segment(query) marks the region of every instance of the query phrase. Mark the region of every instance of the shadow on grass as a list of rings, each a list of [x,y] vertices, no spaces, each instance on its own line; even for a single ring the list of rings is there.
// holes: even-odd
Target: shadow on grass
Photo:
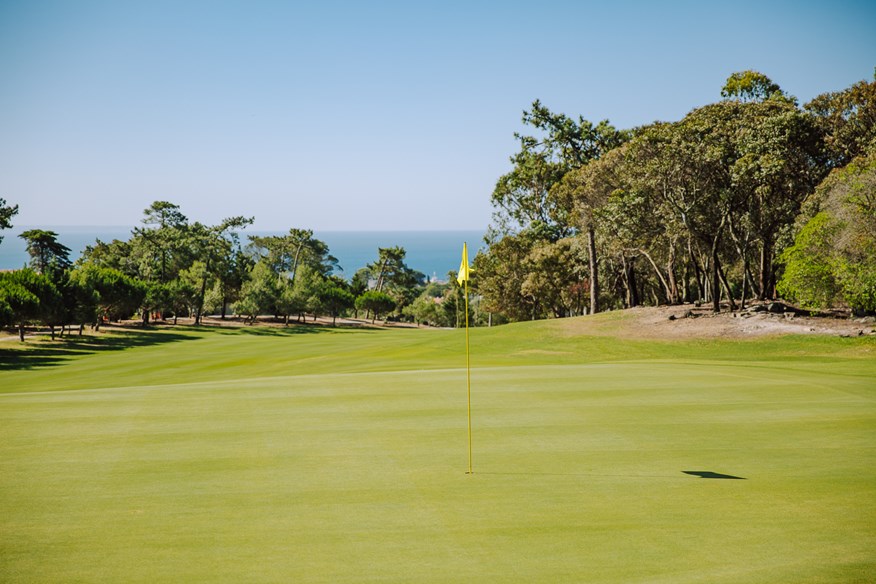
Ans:
[[[683,473],[688,475],[697,476],[704,479],[719,479],[742,480],[748,480],[743,477],[741,477],[730,475],[712,472],[713,471],[682,471]]]
[[[0,347],[0,370],[26,370],[60,365],[75,357],[106,351],[116,351],[190,340],[196,337],[178,333],[150,330],[113,329],[110,334],[100,333],[80,336],[76,334],[58,337],[53,341],[44,338],[36,343],[17,344],[14,348]]]
[[[304,334],[337,333],[352,330],[359,332],[377,332],[381,329],[343,325],[333,326],[321,324],[291,323],[287,326],[241,325],[237,325],[229,327],[209,327],[209,331],[224,335],[248,335],[264,337],[278,337],[295,336]]]
[[[539,476],[574,477],[607,477],[628,478],[643,479],[641,478],[654,479],[665,479],[682,478],[675,475],[644,475],[632,474],[628,475],[618,474],[584,473],[540,472],[482,472],[476,471],[470,474],[505,476],[528,476],[532,477]],[[710,471],[681,471],[685,474],[696,476],[706,479],[721,479],[748,480],[743,477],[723,474]]]
[[[207,325],[201,326],[183,325],[171,327],[149,327],[145,328],[107,327],[100,332],[80,336],[74,332],[50,341],[47,336],[29,337],[29,342],[21,344],[16,340],[4,341],[0,347],[0,370],[27,370],[61,365],[73,358],[105,351],[117,351],[203,338],[205,334],[238,335],[265,337],[291,337],[306,334],[338,333],[351,328],[359,332],[377,332],[382,329],[342,326],[335,327],[319,324],[294,323],[287,326],[241,325],[217,326]]]

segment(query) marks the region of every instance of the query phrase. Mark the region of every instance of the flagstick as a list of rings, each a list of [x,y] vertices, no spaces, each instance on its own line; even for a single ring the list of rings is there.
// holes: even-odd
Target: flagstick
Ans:
[[[468,474],[473,474],[472,465],[472,436],[471,413],[471,392],[470,369],[469,333],[468,300],[468,277],[464,281],[465,309],[466,350],[467,383],[468,397],[468,431],[469,453],[469,469]]]

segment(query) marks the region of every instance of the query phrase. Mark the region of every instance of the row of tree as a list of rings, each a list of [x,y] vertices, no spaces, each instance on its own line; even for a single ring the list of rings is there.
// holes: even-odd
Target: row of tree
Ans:
[[[516,135],[521,149],[511,158],[512,170],[499,179],[491,198],[496,212],[488,237],[489,248],[476,257],[473,283],[486,309],[512,320],[568,316],[642,304],[703,302],[719,311],[722,303],[734,309],[753,298],[768,299],[778,295],[812,308],[840,305],[864,312],[876,310],[876,208],[874,154],[876,147],[876,82],[860,82],[845,90],[821,95],[802,107],[764,74],[748,71],[731,75],[721,93],[723,100],[695,109],[679,122],[660,122],[629,130],[617,130],[606,120],[597,124],[551,112],[537,100],[522,121],[536,131],[537,136]]]
[[[338,316],[363,314],[368,318],[390,317],[441,326],[453,326],[457,321],[458,294],[449,284],[427,283],[424,275],[406,266],[403,247],[379,248],[377,260],[361,269],[348,281],[336,275],[337,260],[311,230],[291,229],[285,235],[249,236],[247,244],[241,241],[240,232],[253,222],[251,218],[233,217],[213,226],[190,221],[175,204],[159,200],[144,211],[142,226],[134,229],[129,240],[98,241],[85,249],[75,264],[70,261],[70,249],[59,242],[55,232],[35,229],[22,232],[31,259],[29,268],[0,274],[0,325],[17,325],[23,341],[25,327],[33,323],[50,327],[53,337],[58,326],[63,335],[67,325],[77,325],[81,334],[85,323],[98,327],[103,320],[139,318],[145,326],[152,320],[189,316],[199,325],[204,314],[216,314],[224,320],[229,308],[252,323],[259,315],[272,315],[288,324],[291,318],[306,320],[306,315],[331,317],[335,323]],[[8,228],[18,208],[0,201],[0,227]]]
[[[660,122],[629,130],[554,113],[536,100],[522,118],[538,135],[516,135],[521,148],[511,159],[513,169],[498,180],[492,198],[495,219],[485,239],[489,247],[474,258],[472,322],[479,323],[577,315],[642,304],[698,302],[735,309],[753,298],[783,297],[811,308],[843,306],[858,312],[876,312],[876,83],[859,82],[842,91],[822,94],[802,107],[764,74],[747,71],[731,75],[723,88],[721,101],[695,109],[678,122]],[[74,265],[53,231],[25,231],[32,268],[0,274],[0,324],[29,325],[64,326],[139,315],[144,324],[156,317],[191,315],[197,325],[208,311],[224,318],[229,307],[251,321],[266,313],[285,320],[363,312],[372,319],[387,315],[440,326],[459,326],[461,291],[452,284],[430,283],[404,263],[404,248],[379,248],[378,258],[347,281],[334,274],[337,261],[311,230],[293,229],[283,236],[250,236],[245,245],[238,235],[253,219],[233,216],[214,226],[190,221],[175,204],[159,200],[146,209],[141,224],[126,241],[95,242]],[[17,208],[0,199],[0,229],[10,227]]]

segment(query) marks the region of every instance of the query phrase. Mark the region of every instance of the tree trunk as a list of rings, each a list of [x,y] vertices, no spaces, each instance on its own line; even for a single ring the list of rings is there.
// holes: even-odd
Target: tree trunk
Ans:
[[[669,284],[657,265],[649,254],[645,250],[641,249],[639,251],[643,254],[652,266],[663,287],[666,298],[669,303],[672,304],[672,293]],[[659,305],[659,302],[655,303]]]
[[[24,342],[25,338],[25,334],[24,325],[25,324],[21,323],[18,328],[19,328],[19,334],[20,342]]]
[[[693,250],[691,237],[688,237],[688,249],[690,261],[693,268],[694,273],[693,275],[697,285],[697,290],[698,300],[703,301],[705,298],[705,274],[699,263]]]
[[[628,262],[625,255],[621,254],[623,277],[623,282],[625,289],[625,302],[628,309],[638,305],[638,295],[637,284],[635,276],[635,271],[632,257]]]
[[[771,288],[772,266],[772,243],[768,238],[764,238],[761,249],[759,272],[759,299],[764,300],[772,296],[770,288]]]
[[[690,302],[692,297],[692,293],[690,285],[690,262],[684,262],[682,275],[683,279],[682,286],[683,284],[683,302]]]
[[[640,298],[634,263],[634,258],[631,258],[629,265],[629,274],[628,278],[630,283],[630,290],[631,294],[630,303],[630,307],[637,307],[640,303]]]
[[[718,266],[720,279],[725,291],[726,292],[731,311],[736,311],[736,306],[732,294],[731,289],[727,280],[726,275],[723,269],[723,266],[719,264]]]
[[[669,256],[666,268],[669,280],[670,294],[671,296],[669,300],[671,305],[678,304],[679,300],[679,290],[675,272],[675,259],[676,257],[675,242],[674,240],[670,242]]]
[[[710,262],[711,274],[710,290],[711,294],[712,308],[714,313],[720,313],[720,292],[719,287],[720,285],[719,278],[717,245],[716,241],[712,247]]]
[[[84,328],[84,323],[80,323],[79,330],[79,336],[82,336]]]
[[[598,265],[596,253],[595,236],[594,229],[591,224],[588,228],[588,248],[590,279],[590,314],[595,314],[599,311],[598,302],[599,291],[598,274]]]
[[[382,289],[385,272],[387,266],[388,260],[384,260],[381,266],[377,280],[376,285],[376,291],[380,292]]]
[[[54,324],[50,324],[49,326],[50,330],[51,340],[54,341],[55,339],[55,326]]]
[[[629,276],[629,272],[627,264],[626,257],[621,253],[622,273],[621,279],[624,289],[624,303],[626,308],[630,308],[631,297]]]
[[[205,265],[204,275],[202,279],[201,287],[199,293],[197,302],[196,313],[194,324],[196,326],[201,324],[202,313],[204,304],[207,283],[210,265],[208,260]]]

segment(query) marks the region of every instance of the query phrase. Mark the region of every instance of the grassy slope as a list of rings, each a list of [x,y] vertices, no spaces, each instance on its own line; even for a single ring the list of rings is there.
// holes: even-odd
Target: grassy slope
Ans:
[[[87,581],[528,582],[865,582],[876,569],[876,358],[874,340],[800,337],[746,341],[641,342],[612,337],[613,314],[593,321],[600,335],[580,335],[580,320],[532,323],[472,332],[475,475],[466,475],[465,384],[460,331],[373,330],[288,332],[271,329],[200,331],[191,329],[106,335],[95,341],[3,347],[0,353],[0,487],[0,581]],[[747,480],[707,480],[684,474],[683,470],[727,473]]]

